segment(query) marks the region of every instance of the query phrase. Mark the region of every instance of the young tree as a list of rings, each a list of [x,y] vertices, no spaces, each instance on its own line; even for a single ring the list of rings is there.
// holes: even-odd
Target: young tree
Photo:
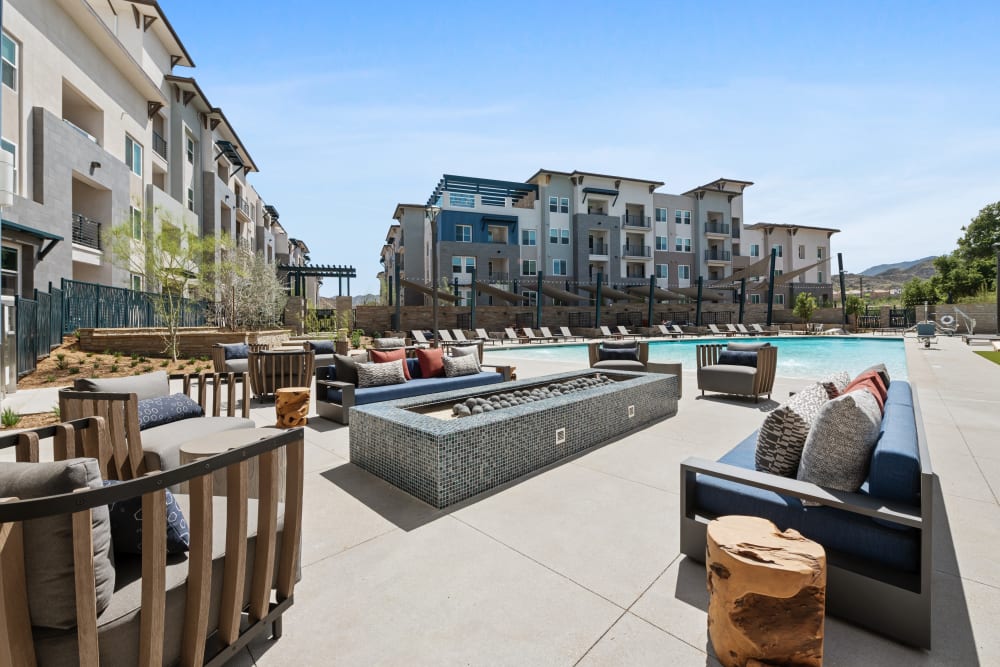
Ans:
[[[847,295],[845,302],[845,310],[848,315],[853,315],[856,317],[865,313],[866,309],[864,301],[858,295]]]
[[[814,296],[810,293],[802,292],[797,296],[793,310],[794,315],[800,318],[804,323],[808,323],[817,308],[817,303]]]
[[[902,305],[907,308],[912,308],[927,302],[932,304],[938,301],[936,290],[931,279],[923,280],[918,277],[915,277],[903,285],[901,296]]]
[[[286,289],[278,277],[275,266],[266,262],[261,253],[255,253],[244,247],[225,253],[225,258],[219,265],[215,282],[218,293],[215,310],[216,322],[234,329],[258,330],[279,325],[288,296]]]

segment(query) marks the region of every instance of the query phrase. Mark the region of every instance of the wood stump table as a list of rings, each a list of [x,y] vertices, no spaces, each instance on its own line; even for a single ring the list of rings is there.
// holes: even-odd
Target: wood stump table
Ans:
[[[707,527],[707,584],[709,592],[708,627],[711,643],[720,662],[727,667],[766,664],[817,666],[822,664],[826,577],[826,561],[824,548],[793,530],[780,532],[772,522],[758,517],[726,516],[712,521]]]
[[[275,389],[275,406],[277,417],[276,428],[294,428],[306,425],[310,399],[310,387],[286,387]]]

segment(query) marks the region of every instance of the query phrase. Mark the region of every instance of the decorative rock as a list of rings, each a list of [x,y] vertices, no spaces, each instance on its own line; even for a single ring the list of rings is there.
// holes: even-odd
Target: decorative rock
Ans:
[[[597,387],[614,382],[606,376],[599,374],[595,376],[575,379],[540,387],[534,387],[482,397],[471,397],[453,406],[453,415],[460,417],[468,416],[531,403],[561,396],[574,392]]]

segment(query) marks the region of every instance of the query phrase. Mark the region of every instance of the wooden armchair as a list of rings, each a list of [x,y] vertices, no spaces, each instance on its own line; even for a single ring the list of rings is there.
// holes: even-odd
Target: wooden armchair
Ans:
[[[101,488],[101,475],[54,495],[43,490],[35,494],[22,483],[27,475],[46,488],[54,482],[72,486],[62,471],[68,468],[93,470],[93,455],[105,470],[127,470],[131,464],[125,452],[115,450],[108,438],[108,424],[100,417],[93,417],[0,437],[0,449],[15,447],[17,462],[0,469],[0,488],[21,483],[22,497],[0,498],[0,665],[65,664],[222,664],[264,631],[280,638],[282,614],[293,604],[301,544],[304,436],[301,429],[276,433],[254,443],[170,471],[138,476],[117,485]],[[111,564],[107,553],[94,545],[109,540],[108,504],[139,498],[146,525],[166,525],[166,487],[188,482],[190,496],[175,495],[189,523],[190,547],[186,557],[167,554],[166,530],[143,530],[141,555],[118,555]],[[40,626],[34,612],[58,601],[72,615],[58,626]],[[248,462],[255,460],[259,463],[261,495],[259,501],[247,499]],[[55,552],[69,568],[42,571],[45,588],[39,588],[38,556],[50,559]],[[286,457],[284,504],[278,504],[278,455],[283,449]],[[213,498],[213,473],[224,469],[227,480],[226,495]],[[39,462],[39,440],[53,438],[53,462]],[[95,568],[104,573],[112,567],[112,593],[96,578]],[[16,468],[17,483],[4,474]],[[47,529],[56,524],[59,534]]]
[[[260,399],[273,397],[276,389],[297,386],[311,387],[315,366],[315,352],[302,350],[266,350],[256,352],[250,351],[248,368],[251,390],[254,396]]]
[[[697,364],[697,377],[698,387],[704,396],[705,391],[752,396],[756,402],[762,394],[770,398],[775,378],[778,348],[773,346],[762,347],[752,351],[756,356],[756,366],[719,364],[720,354],[728,349],[726,344],[705,344],[696,346]],[[752,350],[730,350],[747,353]]]

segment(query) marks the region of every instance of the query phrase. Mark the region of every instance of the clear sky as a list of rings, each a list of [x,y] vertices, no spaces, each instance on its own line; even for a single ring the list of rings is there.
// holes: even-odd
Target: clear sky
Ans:
[[[826,226],[842,229],[833,239],[833,252],[843,252],[847,270],[952,251],[963,227],[985,204],[1000,200],[1000,7],[997,2],[519,2],[285,2],[161,0],[161,4],[197,65],[192,72],[213,104],[222,107],[260,168],[250,179],[267,202],[276,205],[291,236],[306,240],[314,263],[355,265],[359,276],[352,293],[377,292],[378,255],[396,203],[424,203],[443,173],[522,181],[540,168],[590,171],[665,181],[662,192],[679,193],[722,176],[756,182],[745,194],[744,220]],[[329,278],[321,293],[336,295],[337,283]]]

